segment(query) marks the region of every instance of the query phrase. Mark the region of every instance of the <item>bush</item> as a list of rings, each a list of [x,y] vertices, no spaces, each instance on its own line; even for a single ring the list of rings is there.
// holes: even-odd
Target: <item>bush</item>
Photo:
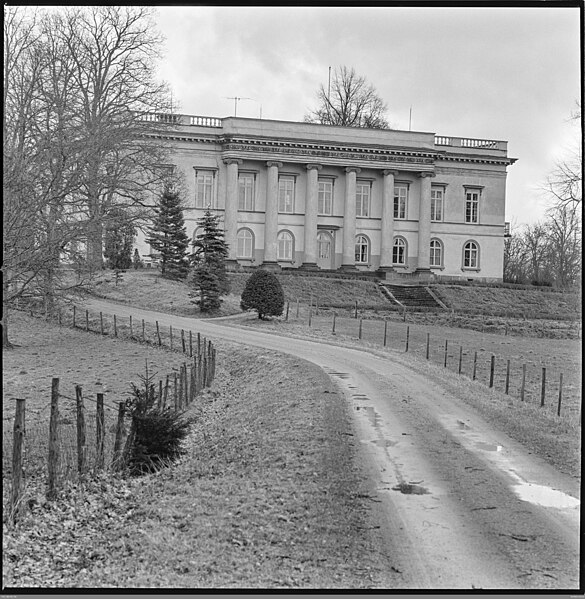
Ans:
[[[247,281],[243,292],[241,296],[241,309],[245,311],[252,309],[257,310],[259,319],[265,319],[266,316],[279,316],[283,313],[284,305],[284,293],[281,284],[274,274],[266,270],[259,269],[254,272]]]
[[[182,446],[182,442],[188,435],[192,421],[170,408],[160,409],[155,407],[155,391],[147,372],[146,377],[142,377],[145,385],[143,390],[132,383],[132,394],[126,403],[132,418],[131,428],[126,443],[125,452],[125,463],[132,474],[143,474],[156,471],[168,465],[182,455],[185,451]]]
[[[185,453],[182,442],[189,433],[191,421],[169,407],[163,410],[151,409],[143,414],[133,416],[134,437],[130,454],[128,458],[128,467],[133,474],[142,474],[159,470]]]

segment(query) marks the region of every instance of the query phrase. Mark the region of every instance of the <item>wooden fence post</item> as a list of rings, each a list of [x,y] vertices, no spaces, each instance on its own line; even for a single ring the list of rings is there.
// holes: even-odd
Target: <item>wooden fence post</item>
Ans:
[[[184,331],[185,330],[181,329],[181,337],[182,351],[184,355],[186,352],[186,344]]]
[[[146,342],[145,341],[145,322],[143,318],[142,320],[142,343]]]
[[[462,356],[463,352],[462,350],[462,346],[460,346],[459,359],[458,370],[458,374],[461,375],[462,367]]]
[[[116,430],[112,464],[113,468],[116,470],[122,469],[124,465],[123,461],[124,437],[125,428],[124,423],[125,413],[126,407],[125,402],[119,402],[118,416]]]
[[[563,373],[560,373],[559,384],[558,403],[557,412],[557,416],[560,416],[561,412],[562,391],[563,381]]]
[[[509,390],[510,370],[510,359],[507,360],[506,374],[505,393],[505,394],[509,394]]]
[[[444,365],[445,369],[447,367],[448,349],[448,340],[445,340],[444,359]]]
[[[311,327],[312,315],[312,308],[309,309],[308,326]]]
[[[133,334],[132,317],[132,315],[130,315],[129,318],[130,337],[132,340]]]
[[[53,377],[51,391],[51,403],[49,433],[48,464],[48,481],[47,498],[52,499],[56,497],[57,481],[57,476],[59,461],[59,430],[58,426],[59,412],[58,408],[59,392],[59,379]]]
[[[336,324],[336,315],[334,312],[333,316],[332,329],[332,334],[335,334]]]
[[[387,343],[387,329],[388,321],[386,320],[384,320],[384,332],[383,343],[383,347],[386,347]]]
[[[173,348],[173,334],[172,325],[169,326],[170,342],[170,349],[172,352]]]
[[[73,328],[76,328],[76,307],[77,306],[73,305]]]
[[[89,318],[88,311],[87,308],[85,312],[86,326],[86,332],[89,332]]]
[[[114,328],[114,336],[117,337],[117,321],[115,313],[113,316]]]
[[[544,366],[542,369],[541,390],[541,402],[540,406],[544,408],[545,402],[545,397],[546,377],[546,369]]]
[[[490,368],[490,372],[489,387],[492,388],[493,386],[494,381],[495,361],[495,355],[492,355],[491,358]]]
[[[363,320],[361,317],[359,320],[358,338],[359,339],[361,340],[362,338],[362,334]]]
[[[474,354],[473,369],[472,380],[476,380],[476,376],[477,360],[477,351],[475,351]]]
[[[105,426],[104,405],[104,393],[97,393],[96,416],[96,464],[95,462],[96,471],[104,467],[104,430]]]
[[[430,333],[427,333],[426,348],[426,359],[429,360],[429,359],[430,351],[429,353],[430,347]]]
[[[357,319],[358,315],[358,302],[356,299],[355,304],[354,318]]]
[[[409,326],[407,326],[406,340],[405,351],[406,352],[408,352],[409,348]]]
[[[201,335],[198,331],[197,336],[197,356],[200,357],[201,353]]]
[[[178,406],[179,410],[183,408],[183,400],[184,388],[183,371],[183,367],[181,364],[179,374],[179,383],[178,402]]]
[[[160,322],[156,321],[156,330],[158,342],[158,345],[161,346],[161,339],[159,327],[159,323]]]
[[[522,371],[521,393],[520,395],[521,401],[524,401],[525,391],[526,370],[526,364],[523,364]]]
[[[194,400],[196,395],[196,367],[194,362],[191,363],[190,372],[190,402],[191,404]]]
[[[86,468],[86,438],[85,409],[82,394],[82,388],[79,384],[75,386],[76,394],[77,420],[77,454],[78,472],[82,476]]]
[[[24,480],[23,461],[25,438],[25,399],[18,398],[16,401],[16,407],[13,431],[12,475],[11,510],[11,517],[14,522],[20,508],[24,486]]]
[[[175,372],[173,373],[174,379],[174,388],[173,392],[174,406],[174,410],[178,412],[178,390],[177,377],[177,373]]]
[[[299,316],[299,298],[297,298],[296,303],[296,317],[298,320]]]
[[[163,406],[162,404],[163,400],[163,383],[161,378],[159,381],[159,390],[158,399],[157,406],[158,404],[158,409],[161,410]]]
[[[193,357],[192,337],[192,331],[189,331],[189,356],[192,357]]]
[[[290,302],[287,302],[286,311],[285,321],[288,321],[289,315],[289,306]]]
[[[164,395],[162,405],[163,410],[166,406],[168,396],[169,388],[169,376],[167,373],[166,378],[166,380],[164,390]]]
[[[104,335],[103,318],[103,314],[104,313],[100,312],[100,331],[101,335]]]

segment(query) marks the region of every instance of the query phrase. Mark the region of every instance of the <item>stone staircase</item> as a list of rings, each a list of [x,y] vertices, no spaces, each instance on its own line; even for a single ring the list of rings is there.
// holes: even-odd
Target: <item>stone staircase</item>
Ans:
[[[417,285],[402,285],[380,284],[381,291],[392,301],[400,306],[416,310],[417,308],[445,310],[449,308],[437,297],[436,297],[428,287]]]

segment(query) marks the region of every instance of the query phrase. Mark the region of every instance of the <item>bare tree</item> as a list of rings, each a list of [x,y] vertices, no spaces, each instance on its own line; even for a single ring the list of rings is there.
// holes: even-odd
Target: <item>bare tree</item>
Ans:
[[[522,237],[527,259],[527,274],[531,282],[535,284],[552,283],[545,268],[548,255],[548,248],[547,229],[545,223],[539,222],[529,225],[525,225]]]
[[[156,167],[164,161],[165,149],[162,143],[151,143],[146,138],[154,132],[152,119],[144,116],[166,108],[166,88],[153,82],[153,65],[159,39],[151,35],[151,23],[147,10],[133,7],[96,7],[48,13],[34,13],[16,8],[5,8],[4,35],[3,192],[4,196],[3,243],[3,300],[5,308],[24,294],[41,296],[47,311],[52,310],[55,297],[71,289],[59,270],[61,257],[81,242],[86,245],[90,264],[101,268],[103,228],[113,206],[126,208],[135,220],[144,217],[150,198],[150,185],[162,178]],[[4,341],[8,345],[7,326],[4,320]],[[156,130],[167,125],[156,120]]]
[[[512,230],[510,236],[505,238],[504,243],[504,259],[503,278],[505,282],[523,284],[527,283],[527,251],[521,233]]]
[[[577,128],[577,138],[572,147],[567,148],[564,158],[557,161],[554,168],[548,177],[545,188],[551,202],[555,205],[580,205],[582,200],[582,176],[583,172],[582,151],[581,107],[580,103],[576,101],[576,107],[569,119],[574,123]]]
[[[577,205],[570,203],[564,203],[553,207],[547,213],[548,218],[546,224],[547,246],[547,269],[550,277],[557,287],[568,288],[580,281],[582,264],[582,224],[579,210]]]
[[[80,122],[88,148],[82,193],[86,205],[88,264],[94,268],[101,268],[105,216],[114,205],[122,208],[129,214],[139,217],[145,214],[138,209],[151,200],[150,188],[161,178],[156,168],[164,159],[164,142],[145,144],[145,137],[152,129],[152,123],[144,118],[147,114],[166,111],[170,106],[170,97],[166,86],[154,80],[154,63],[157,58],[161,39],[155,34],[150,9],[130,6],[99,6],[86,9],[77,8],[67,11],[62,35],[75,66],[74,82],[79,92]]]
[[[378,95],[374,87],[362,76],[358,76],[353,68],[342,66],[335,69],[330,90],[321,85],[317,95],[318,107],[305,116],[305,122],[354,127],[384,129],[388,129],[389,125],[384,115],[387,109],[385,102]]]

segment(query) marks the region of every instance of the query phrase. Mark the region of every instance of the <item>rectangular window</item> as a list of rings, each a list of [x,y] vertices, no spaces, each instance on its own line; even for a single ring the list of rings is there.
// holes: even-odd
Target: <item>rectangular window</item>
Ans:
[[[238,176],[238,210],[243,211],[254,211],[254,188],[255,178],[253,173],[240,173]]]
[[[294,201],[295,181],[294,177],[288,176],[281,176],[279,179],[279,187],[278,208],[280,213],[294,213]]]
[[[408,185],[397,185],[394,189],[394,219],[406,219],[407,212],[408,190]]]
[[[333,180],[323,179],[318,180],[318,215],[332,215],[333,191]]]
[[[431,221],[442,221],[443,219],[444,187],[431,187]]]
[[[356,217],[368,217],[370,209],[370,202],[371,182],[362,182],[358,181],[356,184]]]
[[[196,170],[195,207],[204,209],[213,207],[214,187],[215,171],[205,170]]]
[[[477,189],[466,189],[465,214],[465,223],[478,223],[479,202],[481,191]]]

